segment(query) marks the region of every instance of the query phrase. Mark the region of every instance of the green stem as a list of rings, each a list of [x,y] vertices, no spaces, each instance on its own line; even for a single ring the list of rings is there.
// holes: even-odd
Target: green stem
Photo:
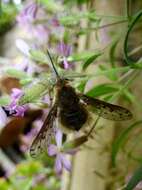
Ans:
[[[2,14],[2,1],[0,0],[0,17]]]
[[[139,46],[135,48],[130,52],[128,54],[129,56],[133,55],[141,50],[142,50],[142,45]]]
[[[118,91],[111,97],[109,101],[112,101],[116,99],[123,91],[124,90],[127,88],[128,88],[129,85],[133,82],[136,77],[138,77],[141,71],[133,71],[135,72],[131,73],[131,77],[130,77],[128,81],[127,79],[127,81],[123,86],[123,87],[118,90],[120,91]],[[121,82],[120,80],[119,82]],[[124,78],[123,79],[124,81]]]
[[[118,24],[120,24],[128,22],[128,20],[126,19],[124,20],[120,20],[120,21],[107,24],[97,27],[92,28],[88,28],[88,30],[98,30],[103,29],[109,27],[114,26]]]
[[[126,13],[128,20],[130,20],[131,14],[131,0],[126,0]]]

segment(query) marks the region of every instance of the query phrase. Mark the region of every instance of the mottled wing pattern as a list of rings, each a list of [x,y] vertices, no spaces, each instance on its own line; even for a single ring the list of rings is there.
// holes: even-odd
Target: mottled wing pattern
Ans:
[[[57,107],[55,104],[51,109],[45,121],[44,122],[44,123],[36,137],[33,142],[30,148],[30,155],[34,158],[35,158],[41,154],[46,148],[47,150],[47,147],[51,140],[53,133],[53,123],[54,123],[57,112]]]
[[[83,102],[87,105],[90,110],[91,111],[102,117],[106,119],[118,121],[124,120],[128,120],[132,118],[132,113],[128,110],[127,109],[120,106],[115,105],[96,99],[91,97],[87,97],[89,96],[83,94],[79,94],[80,97]]]

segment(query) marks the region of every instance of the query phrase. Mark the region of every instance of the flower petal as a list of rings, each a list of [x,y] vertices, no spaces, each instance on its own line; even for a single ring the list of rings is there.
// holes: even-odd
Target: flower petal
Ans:
[[[57,129],[55,137],[58,149],[59,148],[62,146],[62,138],[63,134],[60,129]]]
[[[66,170],[70,172],[71,170],[71,162],[66,158],[64,154],[62,154],[62,157],[61,157],[63,165]]]
[[[49,145],[48,150],[48,152],[49,156],[53,156],[57,154],[58,150],[56,145],[53,144]]]
[[[71,53],[72,49],[71,51],[71,46],[68,45],[63,42],[62,42],[58,45],[57,49],[58,53],[65,57],[68,57]]]
[[[70,66],[65,56],[63,59],[64,69],[69,69],[70,67]]]
[[[60,175],[62,172],[62,166],[63,168],[62,162],[62,158],[60,154],[58,154],[55,161],[55,170],[58,175]]]
[[[11,98],[12,97],[14,99],[20,98],[23,94],[22,90],[17,88],[12,88]]]
[[[0,128],[5,126],[7,122],[7,116],[3,109],[0,107]]]
[[[19,106],[17,105],[15,109],[15,112],[17,112],[13,115],[18,116],[19,116],[23,117],[25,112],[26,112],[29,107],[27,106],[29,105],[25,105]]]
[[[17,39],[16,42],[16,46],[24,55],[29,56],[30,54],[29,55],[30,48],[28,44],[23,40],[21,39]]]

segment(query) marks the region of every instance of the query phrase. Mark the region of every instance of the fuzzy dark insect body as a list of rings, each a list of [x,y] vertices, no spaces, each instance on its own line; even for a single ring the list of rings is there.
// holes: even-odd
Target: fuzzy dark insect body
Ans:
[[[59,109],[59,117],[62,125],[72,130],[76,130],[76,131],[80,130],[80,129],[86,122],[88,118],[88,113],[86,109],[85,109],[83,104],[81,103],[79,98],[75,91],[76,90],[69,85],[63,81],[61,80],[57,85],[57,98]]]

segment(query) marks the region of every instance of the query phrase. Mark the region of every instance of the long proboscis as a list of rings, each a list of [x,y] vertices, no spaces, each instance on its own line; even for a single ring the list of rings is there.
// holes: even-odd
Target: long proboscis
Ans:
[[[58,79],[59,77],[60,79],[59,73],[58,73],[53,61],[53,60],[50,53],[48,49],[47,48],[47,53],[49,57],[51,64],[55,73]]]

